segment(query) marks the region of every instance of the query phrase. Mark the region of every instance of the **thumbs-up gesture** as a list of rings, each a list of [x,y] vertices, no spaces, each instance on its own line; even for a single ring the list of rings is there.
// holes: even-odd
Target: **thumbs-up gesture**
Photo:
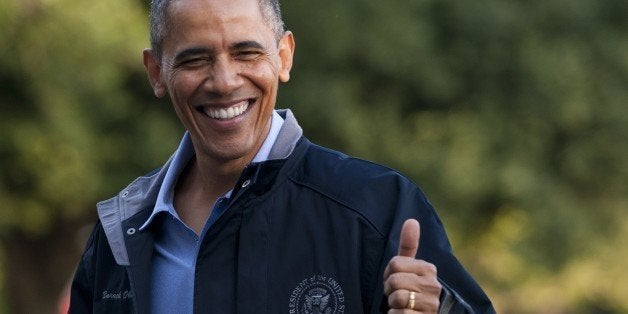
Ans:
[[[388,264],[384,272],[384,291],[387,297],[390,310],[388,313],[437,313],[439,308],[439,299],[441,291],[441,286],[437,279],[437,270],[435,265],[422,260],[414,259],[419,248],[420,228],[418,221],[413,219],[409,219],[404,222],[400,236],[398,255],[392,258]]]

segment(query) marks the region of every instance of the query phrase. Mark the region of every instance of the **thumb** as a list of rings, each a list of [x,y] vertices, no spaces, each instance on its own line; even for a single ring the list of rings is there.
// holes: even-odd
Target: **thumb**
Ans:
[[[398,254],[400,256],[412,257],[413,259],[416,255],[418,250],[419,245],[420,233],[420,229],[419,222],[414,219],[409,219],[404,222],[402,227],[400,236]]]

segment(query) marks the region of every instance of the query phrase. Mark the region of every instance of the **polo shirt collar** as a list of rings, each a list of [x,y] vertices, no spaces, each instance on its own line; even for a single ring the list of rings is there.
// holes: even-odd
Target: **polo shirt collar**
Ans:
[[[177,149],[174,154],[172,161],[166,172],[164,179],[159,191],[153,211],[146,221],[140,228],[140,230],[145,230],[159,213],[166,212],[170,213],[175,218],[180,219],[173,206],[174,190],[178,178],[195,154],[195,151],[188,131],[186,131]],[[271,127],[269,133],[252,161],[256,163],[268,160],[272,148],[276,141],[285,120],[274,110],[271,119]],[[230,198],[233,188],[221,197]]]

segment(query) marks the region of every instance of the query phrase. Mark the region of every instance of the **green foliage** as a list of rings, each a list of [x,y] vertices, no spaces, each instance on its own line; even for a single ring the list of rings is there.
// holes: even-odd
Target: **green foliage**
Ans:
[[[628,258],[624,251],[607,249],[621,238],[628,211],[626,206],[628,187],[628,89],[628,6],[625,1],[419,1],[391,4],[379,1],[338,2],[329,0],[312,3],[284,2],[287,25],[296,33],[297,59],[293,81],[285,88],[281,102],[295,108],[298,116],[305,117],[306,134],[325,144],[402,169],[423,186],[444,219],[460,257],[493,296],[500,311],[537,311],[544,309],[559,311],[628,311],[628,304],[616,295],[628,287],[603,265]],[[602,282],[593,288],[575,283],[594,278]],[[597,269],[580,275],[574,268]]]
[[[623,0],[481,1],[423,0],[391,3],[383,1],[283,1],[284,19],[297,38],[296,62],[291,81],[280,89],[279,107],[291,107],[303,124],[307,136],[320,143],[394,167],[414,179],[425,189],[447,226],[457,253],[491,296],[500,312],[628,312],[628,281],[620,261],[628,259],[628,79],[628,2]],[[0,0],[0,193],[0,237],[19,231],[32,237],[54,237],[53,222],[94,217],[94,202],[113,194],[134,177],[160,165],[172,150],[182,131],[167,101],[155,101],[142,70],[141,49],[148,45],[146,2],[120,1],[36,0],[22,1]]]
[[[0,2],[0,41],[5,43],[0,51],[0,76],[1,124],[0,157],[2,162],[0,186],[0,201],[3,213],[0,219],[0,233],[10,232],[16,228],[34,236],[49,235],[52,221],[75,218],[93,211],[95,201],[112,193],[137,172],[145,171],[159,164],[180,134],[180,129],[170,116],[169,109],[149,108],[151,101],[146,83],[137,91],[139,77],[144,80],[140,51],[146,45],[145,13],[141,7],[125,1],[86,2],[85,1],[50,1]]]

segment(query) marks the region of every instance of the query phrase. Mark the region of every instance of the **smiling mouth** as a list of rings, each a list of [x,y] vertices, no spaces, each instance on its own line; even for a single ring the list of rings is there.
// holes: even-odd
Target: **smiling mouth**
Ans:
[[[213,119],[226,120],[234,118],[239,116],[246,112],[252,100],[244,100],[232,106],[227,108],[209,107],[204,108],[203,111],[207,116]]]

